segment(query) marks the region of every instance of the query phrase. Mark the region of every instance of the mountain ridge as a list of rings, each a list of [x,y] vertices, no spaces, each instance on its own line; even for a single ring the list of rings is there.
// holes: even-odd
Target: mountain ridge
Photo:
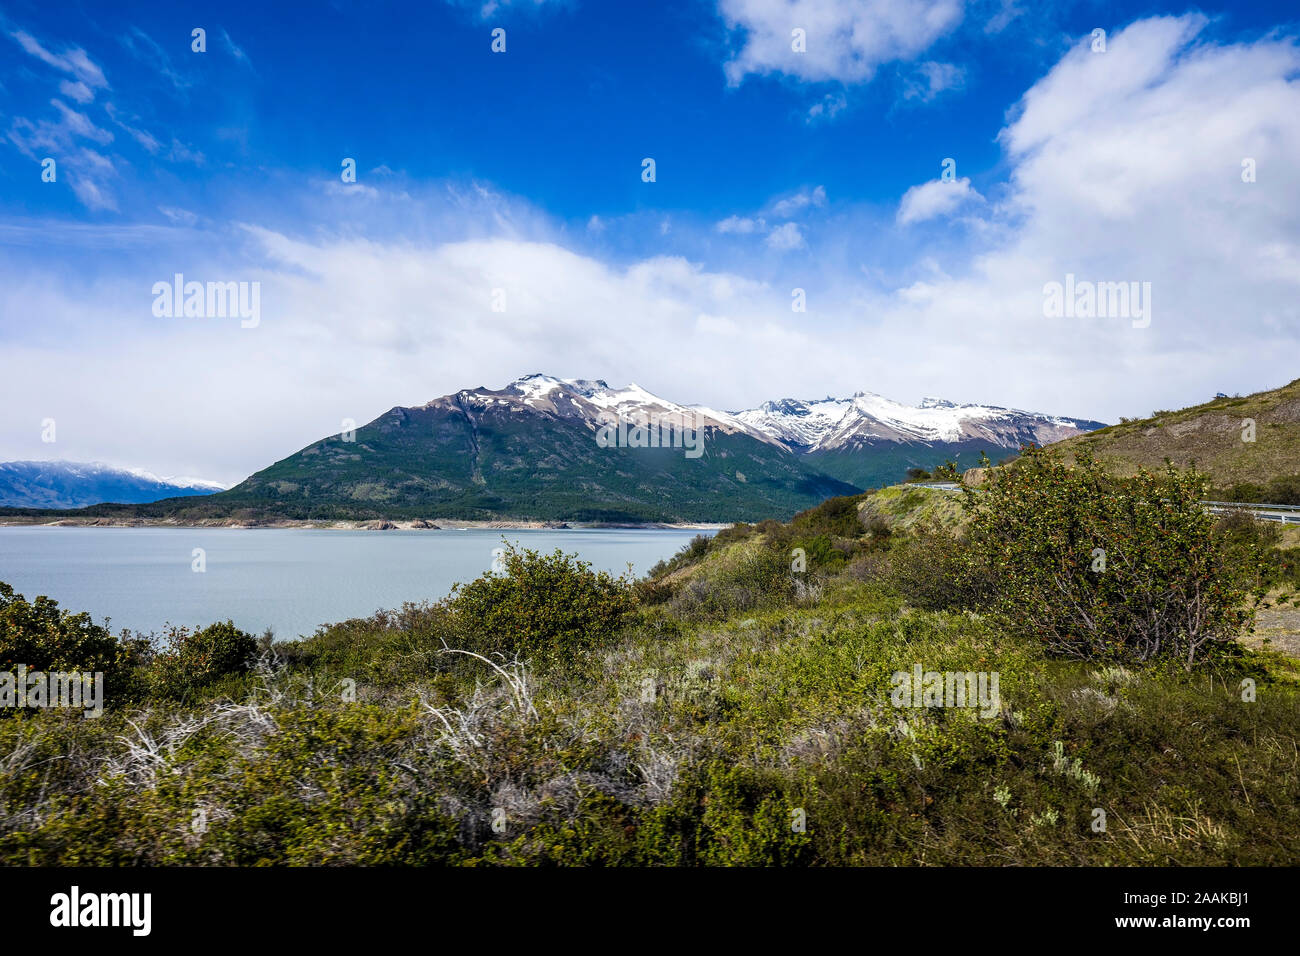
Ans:
[[[555,388],[566,387],[607,398],[602,407],[629,404],[625,401],[610,402],[610,397],[639,392],[645,403],[653,402],[680,410],[695,410],[734,427],[748,428],[757,437],[766,437],[811,450],[833,450],[871,426],[881,430],[873,437],[922,442],[955,442],[974,437],[985,437],[1009,448],[1018,448],[1026,439],[1042,445],[1062,438],[1066,432],[1087,431],[1107,426],[1102,422],[977,403],[958,403],[935,397],[925,397],[919,406],[909,406],[868,391],[857,391],[849,398],[798,399],[790,397],[767,401],[756,408],[724,412],[703,405],[669,402],[632,383],[622,390],[612,389],[602,380],[561,379],[538,372],[516,379],[500,391],[515,389],[530,395],[547,394]],[[815,417],[814,427],[797,438],[790,427],[792,420]]]
[[[186,498],[146,506],[135,513],[177,519],[227,517],[314,519],[437,518],[476,520],[520,519],[614,523],[750,521],[789,516],[824,499],[902,480],[908,467],[932,468],[948,458],[1012,455],[1027,441],[1041,443],[1102,423],[931,398],[916,408],[863,391],[848,399],[778,400],[738,412],[667,400],[635,383],[616,389],[602,379],[562,379],[538,372],[523,376],[498,389],[465,388],[416,406],[394,406],[363,426],[317,440],[223,491],[198,500]]]
[[[77,508],[103,503],[146,504],[169,498],[206,495],[225,490],[224,485],[202,479],[179,476],[158,476],[142,469],[117,467],[100,462],[45,461],[23,460],[0,463],[0,507]]]
[[[616,389],[602,379],[563,379],[536,371],[496,388],[466,388],[411,407],[395,406],[354,432],[325,437],[264,469],[203,505],[266,511],[301,518],[382,517],[557,520],[602,523],[748,521],[787,516],[830,497],[901,479],[908,466],[933,467],[949,456],[985,452],[998,459],[1017,452],[1022,441],[1098,423],[938,400],[929,409],[913,409],[867,393],[820,408],[819,426],[792,439],[791,428],[808,410],[796,400],[783,400],[786,418],[774,416],[775,405],[758,415],[668,400],[635,383]]]

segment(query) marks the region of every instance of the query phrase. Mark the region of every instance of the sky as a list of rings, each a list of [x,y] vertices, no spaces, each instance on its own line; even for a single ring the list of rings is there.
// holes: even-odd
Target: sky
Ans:
[[[647,5],[575,0],[283,3],[53,3],[4,0],[0,23],[0,458],[93,461],[232,483],[353,421],[470,387],[498,388],[529,372],[640,385],[671,400],[741,410],[769,400],[873,392],[912,404],[931,396],[1107,421],[1278,386],[1300,375],[1300,8],[1288,3],[1032,3],[1027,0],[704,0]],[[185,283],[234,283],[257,298],[256,318],[166,309],[156,291],[179,273]],[[1122,283],[1135,291],[1131,315],[1049,309],[1051,284]]]

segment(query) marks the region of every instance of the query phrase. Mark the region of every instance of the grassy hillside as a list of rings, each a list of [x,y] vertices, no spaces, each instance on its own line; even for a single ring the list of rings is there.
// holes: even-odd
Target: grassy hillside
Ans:
[[[960,493],[943,491],[921,487],[893,486],[863,497],[859,506],[859,514],[864,525],[870,526],[876,521],[890,531],[909,531],[923,527],[933,527],[948,531],[957,531],[963,528],[966,521]]]
[[[1221,398],[1177,411],[1161,411],[1148,418],[1124,422],[1054,444],[1052,448],[1070,455],[1077,449],[1088,449],[1115,474],[1132,475],[1138,467],[1159,468],[1167,457],[1182,468],[1193,463],[1209,476],[1216,493],[1238,496],[1232,500],[1255,500],[1294,503],[1276,496],[1300,498],[1300,404],[1300,378],[1283,387],[1246,396]],[[1249,419],[1255,422],[1254,442],[1242,440]]]
[[[173,638],[153,656],[142,646],[101,720],[53,711],[0,714],[0,860],[6,864],[797,865],[1283,865],[1300,857],[1300,693],[1294,662],[1271,651],[1218,654],[1197,668],[1061,659],[1036,640],[970,604],[944,568],[960,541],[941,531],[960,496],[918,488],[829,500],[786,523],[739,525],[693,543],[635,585],[593,574],[560,558],[519,557],[505,577],[487,575],[441,604],[413,606],[327,627],[310,639],[262,647],[256,666],[230,666],[239,635],[221,628]],[[992,717],[951,707],[899,707],[890,699],[893,676],[921,664],[934,671],[997,672],[1001,701]],[[1275,560],[1267,572],[1275,601],[1300,586],[1300,567]],[[0,637],[31,620],[31,609],[0,609]],[[1258,544],[1263,532],[1236,519],[1227,533]],[[1258,696],[1246,703],[1239,687],[1254,680]]]

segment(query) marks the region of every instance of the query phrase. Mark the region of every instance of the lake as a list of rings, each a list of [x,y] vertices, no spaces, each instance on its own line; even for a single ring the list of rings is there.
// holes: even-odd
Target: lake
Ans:
[[[502,539],[546,553],[559,548],[616,575],[625,572],[629,563],[638,576],[685,545],[699,531],[677,529],[471,530],[369,531],[306,529],[0,527],[0,579],[30,600],[46,594],[68,610],[89,612],[97,624],[109,617],[111,630],[160,631],[166,623],[194,626],[231,618],[238,627],[258,635],[269,627],[280,640],[312,634],[319,625],[372,614],[375,610],[445,597],[455,582],[468,582],[490,569]],[[202,549],[206,571],[194,572],[194,549]]]

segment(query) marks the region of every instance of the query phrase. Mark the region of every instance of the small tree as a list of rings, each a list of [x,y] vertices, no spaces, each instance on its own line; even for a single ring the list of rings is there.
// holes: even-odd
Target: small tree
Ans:
[[[135,668],[142,650],[137,644],[114,636],[103,626],[94,624],[89,614],[72,612],[60,609],[57,601],[41,595],[29,603],[7,583],[0,582],[0,672],[14,672],[21,664],[31,671],[104,673],[106,701],[119,701],[136,693]]]
[[[156,655],[151,668],[151,681],[154,692],[159,696],[181,698],[226,676],[245,672],[252,667],[258,647],[257,639],[228,621],[213,624],[205,628],[191,632],[186,628],[173,628],[167,635],[165,647]]]
[[[1088,453],[1078,453],[1073,468],[1048,451],[1027,449],[1014,467],[994,470],[982,494],[967,489],[965,503],[971,518],[969,559],[972,573],[992,576],[991,608],[1012,629],[1042,640],[1052,652],[1070,657],[1141,662],[1160,657],[1174,657],[1189,669],[1208,649],[1233,639],[1252,623],[1254,612],[1245,605],[1252,581],[1258,580],[1258,556],[1252,552],[1245,560],[1214,529],[1214,519],[1200,503],[1207,481],[1193,470],[1181,472],[1168,464],[1160,475],[1141,470],[1135,478],[1111,478]]]
[[[453,612],[466,649],[485,654],[496,653],[549,662],[574,659],[618,630],[636,603],[630,581],[592,570],[590,564],[557,550],[550,556],[508,545],[503,556],[505,574],[488,573],[465,585],[457,585],[447,604]]]
[[[961,474],[959,468],[956,462],[949,459],[932,471],[933,479],[939,481],[943,481],[956,482],[961,480]]]

